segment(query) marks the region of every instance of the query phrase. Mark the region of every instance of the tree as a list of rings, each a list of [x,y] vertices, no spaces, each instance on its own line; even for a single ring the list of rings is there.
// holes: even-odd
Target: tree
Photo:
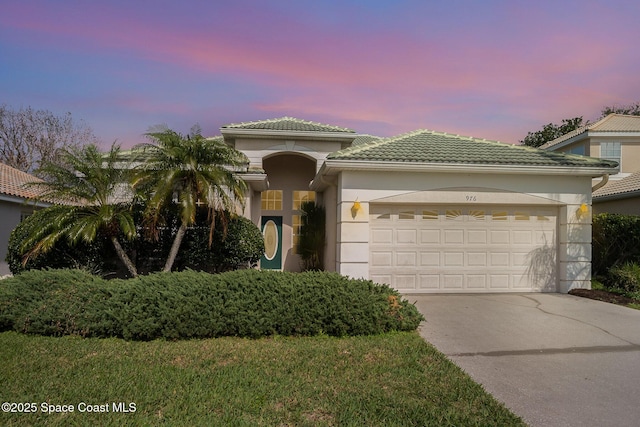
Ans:
[[[561,136],[579,128],[591,124],[588,120],[584,121],[582,116],[569,119],[563,119],[561,125],[557,125],[552,123],[543,126],[542,130],[534,132],[528,132],[527,136],[519,142],[525,145],[533,147],[538,147]],[[601,115],[598,120],[614,113],[619,114],[640,116],[640,101],[628,105],[616,106],[605,106],[601,111]]]
[[[307,201],[302,203],[300,209],[302,214],[301,219],[301,227],[299,241],[299,251],[303,264],[304,270],[315,270],[320,271],[324,269],[325,230],[326,216],[324,208],[313,201]]]
[[[30,257],[49,251],[58,240],[65,238],[73,245],[81,240],[92,242],[100,235],[106,236],[113,246],[118,256],[133,277],[137,277],[137,272],[133,264],[120,244],[119,237],[123,235],[126,239],[134,239],[136,235],[136,228],[130,208],[130,202],[121,200],[128,195],[123,187],[129,178],[130,170],[121,166],[120,147],[114,144],[106,154],[100,153],[96,145],[88,145],[81,148],[62,149],[60,153],[61,163],[46,162],[39,171],[49,180],[29,184],[41,190],[40,199],[56,201],[56,206],[50,207],[50,217],[45,226],[26,238],[21,247],[24,256],[23,263],[27,262]]]
[[[209,246],[211,245],[216,222],[217,213],[227,210],[234,213],[237,204],[244,207],[245,182],[233,172],[248,165],[246,156],[220,140],[203,138],[199,127],[194,126],[189,134],[185,136],[167,128],[161,128],[146,134],[153,142],[138,145],[134,149],[144,166],[134,181],[134,189],[145,194],[150,194],[145,215],[147,219],[146,227],[153,233],[163,224],[162,210],[177,202],[180,218],[180,225],[177,231],[163,270],[167,272],[171,270],[187,228],[195,223],[197,207],[202,206],[207,209],[207,219],[209,227]]]
[[[525,145],[533,147],[538,147],[563,135],[584,126],[589,125],[588,121],[584,122],[582,116],[569,119],[563,119],[560,125],[558,125],[551,123],[544,125],[542,130],[534,132],[528,132],[527,136],[522,140],[520,142]]]
[[[90,128],[83,124],[74,123],[69,112],[62,116],[56,116],[47,110],[34,110],[30,107],[25,109],[13,110],[5,105],[0,105],[0,161],[24,172],[33,173],[47,162],[54,163],[58,161],[58,157],[64,149],[73,149],[85,144],[97,144],[97,139]]]
[[[607,106],[602,109],[601,114],[602,114],[601,118],[603,118],[610,114],[620,114],[629,115],[640,116],[640,102],[636,102],[628,105],[618,106],[610,106],[612,107]]]

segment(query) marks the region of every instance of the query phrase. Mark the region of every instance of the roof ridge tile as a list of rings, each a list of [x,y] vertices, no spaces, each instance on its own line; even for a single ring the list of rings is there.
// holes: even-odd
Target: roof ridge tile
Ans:
[[[254,127],[261,124],[274,124],[288,121],[304,125],[320,128],[330,129],[332,131],[340,132],[355,133],[355,131],[351,129],[339,126],[322,123],[308,120],[301,119],[289,116],[283,116],[283,117],[244,122],[227,124],[221,127],[226,129],[231,128],[236,128],[240,129],[248,127]]]

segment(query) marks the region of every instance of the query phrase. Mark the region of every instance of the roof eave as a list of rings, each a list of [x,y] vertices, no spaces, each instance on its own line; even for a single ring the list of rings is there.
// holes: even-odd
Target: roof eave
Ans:
[[[592,167],[578,166],[509,165],[497,164],[471,164],[449,163],[410,162],[351,160],[327,159],[320,170],[330,175],[343,170],[361,170],[384,171],[463,173],[478,173],[517,174],[556,175],[574,175],[595,177],[617,173],[620,168],[596,166]]]
[[[28,198],[0,193],[0,201],[9,202],[19,204],[23,204],[27,206],[42,207],[42,208],[51,206],[53,204],[46,202],[37,200],[32,198]]]
[[[617,200],[635,197],[640,197],[640,189],[636,190],[624,192],[599,196],[593,196],[592,199],[595,202],[601,202]]]
[[[562,148],[576,142],[589,137],[591,133],[587,130],[582,132],[567,139],[554,144],[549,143],[541,145],[539,148],[547,150],[555,151],[560,148]]]
[[[250,188],[254,191],[258,191],[259,192],[267,190],[269,187],[268,177],[267,177],[266,173],[238,173],[238,176],[245,181]]]
[[[553,145],[549,145],[545,144],[539,148],[553,151],[557,151],[557,150],[567,146],[585,139],[597,137],[607,137],[611,138],[630,137],[636,137],[640,136],[640,132],[636,131],[604,131],[588,130],[565,140],[557,143]]]

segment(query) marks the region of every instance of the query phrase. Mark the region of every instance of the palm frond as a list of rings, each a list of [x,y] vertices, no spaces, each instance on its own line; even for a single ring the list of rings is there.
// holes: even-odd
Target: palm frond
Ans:
[[[93,242],[100,232],[112,237],[122,232],[129,238],[135,237],[135,228],[129,207],[131,203],[124,203],[118,199],[122,197],[121,188],[130,177],[129,166],[123,163],[123,159],[120,155],[120,147],[114,143],[108,152],[102,154],[96,145],[91,145],[63,150],[60,164],[46,163],[41,170],[46,177],[47,181],[32,184],[40,189],[42,199],[59,201],[64,205],[49,208],[51,213],[47,225],[30,235],[23,243],[24,263],[31,257],[50,250],[58,240],[65,238],[72,244],[82,241]]]

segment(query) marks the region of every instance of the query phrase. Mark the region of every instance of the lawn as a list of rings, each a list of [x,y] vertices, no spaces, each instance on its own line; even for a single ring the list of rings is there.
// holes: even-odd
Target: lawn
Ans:
[[[91,425],[302,426],[398,426],[455,425],[459,426],[524,425],[520,420],[414,332],[390,333],[373,336],[345,338],[319,337],[290,338],[278,337],[259,339],[221,338],[204,340],[132,342],[119,339],[84,339],[76,337],[53,338],[6,332],[0,334],[0,402],[29,403],[35,413],[0,413],[0,424],[5,426],[32,425],[58,426]],[[44,412],[71,408],[51,405],[73,405],[74,412]],[[86,412],[90,409],[109,412]]]

